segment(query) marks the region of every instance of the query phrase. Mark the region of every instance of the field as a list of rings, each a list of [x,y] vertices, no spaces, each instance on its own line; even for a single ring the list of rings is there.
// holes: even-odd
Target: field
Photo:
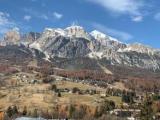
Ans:
[[[67,88],[71,89],[75,87],[76,87],[82,90],[91,89],[95,89],[103,92],[106,90],[99,87],[95,87],[90,85],[79,83],[72,82],[66,81],[60,81],[58,82],[57,83],[58,88]]]
[[[67,92],[61,92],[61,97],[57,97],[56,93],[55,93],[51,90],[50,89],[51,84],[44,84],[40,83],[34,84],[23,84],[12,87],[8,86],[6,87],[0,88],[0,110],[6,110],[8,106],[16,105],[17,106],[22,109],[23,109],[25,105],[27,107],[29,111],[33,111],[33,109],[39,109],[48,110],[52,109],[55,105],[68,105],[71,103],[79,104],[83,104],[95,107],[100,104],[104,97],[101,97],[100,93],[104,93],[105,91],[105,89],[85,84],[79,83],[70,82],[68,81],[59,80],[53,83],[59,88],[57,89],[62,89],[66,88],[70,90],[71,90],[75,87],[76,87],[83,91],[88,90],[96,90],[101,92],[98,94],[91,95],[89,94],[83,94],[83,95],[75,93]],[[116,105],[120,105],[121,101],[119,97],[105,97],[106,99],[115,101]],[[12,79],[16,79],[15,75]]]
[[[51,83],[45,83],[37,81],[36,83],[32,83],[31,81],[37,79],[36,75],[34,73],[32,74],[25,73],[21,72],[22,73],[15,74],[5,77],[5,81],[6,80],[8,84],[5,86],[0,88],[0,110],[2,111],[6,111],[9,106],[14,106],[16,105],[21,112],[26,107],[28,112],[33,113],[34,109],[52,112],[53,108],[54,108],[58,105],[59,106],[68,106],[71,104],[78,104],[90,106],[90,108],[95,108],[101,104],[105,99],[114,101],[116,105],[116,106],[120,106],[122,102],[120,97],[107,96],[104,96],[106,89],[91,85],[87,84],[84,84],[80,82],[79,83],[75,82],[71,82],[70,80],[65,81],[62,77],[56,76],[52,76],[56,78],[56,81],[55,81]],[[66,89],[70,91],[61,91],[61,97],[58,97],[57,93],[50,89],[52,84],[56,85],[57,89],[62,90]],[[73,88],[77,87],[83,94],[76,93],[72,93]],[[86,93],[87,90],[93,91],[97,91],[97,93],[95,94]],[[113,86],[117,87],[121,86],[123,89],[123,85],[117,83]]]

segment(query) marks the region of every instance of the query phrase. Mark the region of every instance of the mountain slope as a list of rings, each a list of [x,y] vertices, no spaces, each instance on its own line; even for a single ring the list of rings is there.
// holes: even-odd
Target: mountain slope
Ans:
[[[91,32],[90,33],[86,32],[84,28],[80,26],[71,26],[64,29],[58,28],[46,28],[42,33],[38,33],[25,35],[25,41],[27,41],[30,48],[33,48],[38,50],[42,52],[46,55],[47,59],[52,58],[67,58],[71,59],[76,58],[87,58],[94,59],[97,61],[103,60],[105,64],[116,65],[127,66],[132,67],[136,67],[153,70],[160,70],[160,51],[144,45],[138,43],[134,44],[127,44],[123,43],[116,39],[110,36],[96,30],[95,30]],[[5,38],[3,42],[9,43],[10,42],[13,44],[18,44],[17,41],[21,41],[19,43],[26,45],[24,41],[23,37],[16,37],[20,34],[16,32],[15,31],[16,35],[15,37],[13,34],[9,35],[7,33],[9,39]]]
[[[45,55],[41,52],[35,49],[31,49],[24,47],[26,46],[21,45],[17,46],[19,45],[8,45],[6,46],[0,46],[0,64],[5,64],[10,65],[8,64],[15,65],[28,65],[30,61],[37,60],[41,60],[42,62],[45,57]]]

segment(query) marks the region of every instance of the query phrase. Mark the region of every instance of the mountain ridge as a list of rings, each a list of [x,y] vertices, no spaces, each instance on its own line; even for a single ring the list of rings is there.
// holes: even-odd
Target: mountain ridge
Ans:
[[[160,69],[160,50],[138,43],[132,44],[128,44],[124,43],[119,40],[101,32],[97,30],[91,31],[90,33],[86,31],[83,27],[79,26],[71,26],[64,29],[58,28],[47,28],[41,33],[35,33],[33,32],[29,34],[23,35],[23,37],[16,31],[10,31],[6,33],[1,45],[6,46],[4,45],[23,44],[29,48],[33,48],[38,50],[42,52],[46,55],[48,60],[55,57],[66,58],[87,57],[98,60],[103,59],[108,63],[112,65],[124,65],[132,67],[138,67],[142,68],[155,70]],[[15,33],[17,34],[12,34]]]

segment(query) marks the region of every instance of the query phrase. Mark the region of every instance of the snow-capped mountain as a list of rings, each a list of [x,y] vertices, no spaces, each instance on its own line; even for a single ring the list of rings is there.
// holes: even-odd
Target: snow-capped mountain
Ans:
[[[133,44],[127,45],[127,47],[123,49],[120,49],[117,51],[122,52],[131,52],[132,51],[140,53],[144,53],[154,55],[156,52],[157,51],[159,50],[154,49],[149,46],[146,46],[139,43],[135,43]]]
[[[94,38],[98,40],[102,39],[106,39],[107,38],[106,34],[103,33],[96,30],[93,31],[89,33],[94,37]]]
[[[13,35],[12,32],[7,33],[4,38],[4,41],[9,42],[13,42],[11,43],[17,44],[17,41],[21,41],[19,42],[24,43],[27,41],[30,48],[34,48],[39,50],[45,54],[48,57],[72,58],[83,57],[88,57],[92,59],[101,60],[103,59],[107,64],[132,66],[157,70],[155,69],[160,69],[160,51],[144,45],[138,43],[134,44],[126,44],[122,42],[119,40],[99,31],[95,30],[91,32],[90,33],[86,32],[84,28],[80,26],[71,26],[64,29],[58,28],[47,28],[41,33],[32,33],[24,35],[19,37],[19,33],[14,31]]]
[[[70,37],[83,38],[90,39],[90,35],[85,31],[83,27],[79,26],[70,26],[71,27],[67,27],[65,30],[67,36]]]

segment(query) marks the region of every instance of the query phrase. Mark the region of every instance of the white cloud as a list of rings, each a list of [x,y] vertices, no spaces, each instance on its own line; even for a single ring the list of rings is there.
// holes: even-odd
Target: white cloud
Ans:
[[[160,21],[160,12],[158,13],[156,13],[154,17],[155,20]]]
[[[56,19],[60,19],[64,16],[63,15],[57,12],[54,12],[53,15]]]
[[[0,34],[4,34],[6,32],[10,29],[14,28],[16,25],[16,23],[10,19],[10,17],[9,13],[0,12]]]
[[[41,15],[40,15],[37,17],[44,19],[44,20],[48,20],[49,18],[47,15],[43,14]]]
[[[0,25],[9,24],[10,23],[8,19],[9,15],[8,17],[8,13],[6,13],[0,12]]]
[[[112,12],[116,14],[122,15],[123,14],[130,15],[132,17],[137,17],[138,15],[139,19],[141,19],[142,21],[143,16],[141,12],[141,9],[145,6],[145,2],[144,4],[143,0],[88,0],[86,1],[92,2],[99,5],[103,7],[107,10]]]
[[[19,27],[16,27],[12,28],[12,30],[17,31],[18,31],[19,33],[20,29]]]
[[[121,40],[127,41],[132,39],[134,37],[132,35],[126,32],[118,30],[101,25],[103,24],[94,23],[92,24],[94,28],[105,33],[114,37],[116,37]]]
[[[49,20],[53,21],[53,16],[54,18],[55,19],[60,19],[64,16],[63,15],[57,12],[52,12],[54,13],[50,12],[46,13],[42,13],[33,9],[29,8],[23,8],[23,9],[26,13],[27,14],[33,15],[31,16],[34,17],[39,18],[45,20]]]
[[[136,22],[140,22],[143,21],[143,17],[141,16],[135,16],[137,17],[132,17],[132,21]]]
[[[30,8],[24,8],[24,11],[28,14],[32,15],[32,17],[40,18],[41,19],[48,20],[49,18],[50,17],[46,14],[41,13]]]
[[[30,21],[32,17],[29,15],[25,15],[24,18],[24,20],[29,21]]]

